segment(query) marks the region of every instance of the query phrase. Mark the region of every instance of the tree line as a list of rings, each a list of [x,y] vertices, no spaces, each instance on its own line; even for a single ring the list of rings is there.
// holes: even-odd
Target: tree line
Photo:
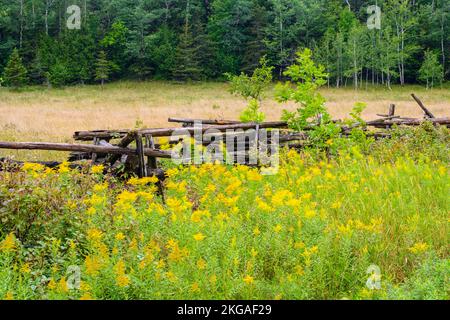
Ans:
[[[181,81],[196,80],[223,79],[226,74],[253,73],[264,56],[275,78],[282,78],[284,72],[296,59],[295,53],[302,48],[310,48],[315,59],[326,68],[328,86],[352,86],[358,88],[371,84],[390,86],[394,83],[424,83],[431,87],[449,77],[449,34],[450,0],[183,0],[0,0],[0,82],[12,86],[27,84],[44,84],[56,86],[100,82],[121,79],[164,79]],[[368,7],[376,5],[381,9],[381,24],[377,27],[369,28],[367,22],[377,11],[368,12]],[[75,19],[79,24],[79,29],[69,27],[68,23]],[[67,9],[74,4],[79,8],[79,15]]]

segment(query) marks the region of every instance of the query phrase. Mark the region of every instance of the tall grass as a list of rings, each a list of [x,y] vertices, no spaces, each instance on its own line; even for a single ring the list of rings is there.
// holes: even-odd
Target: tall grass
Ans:
[[[135,179],[123,182],[101,174],[103,168],[95,167],[88,172],[71,171],[64,165],[55,171],[30,164],[17,173],[0,173],[0,249],[0,297],[20,299],[349,299],[448,299],[448,244],[450,203],[448,196],[450,185],[448,166],[448,149],[448,130],[437,132],[424,128],[398,139],[372,144],[368,155],[356,147],[341,150],[340,155],[329,160],[314,152],[284,151],[279,174],[265,177],[256,169],[240,166],[209,165],[171,168],[167,173],[165,204],[155,193],[155,178]],[[374,265],[381,271],[381,289],[367,288],[368,268]],[[69,266],[80,267],[81,285],[74,288],[68,286],[73,279]]]

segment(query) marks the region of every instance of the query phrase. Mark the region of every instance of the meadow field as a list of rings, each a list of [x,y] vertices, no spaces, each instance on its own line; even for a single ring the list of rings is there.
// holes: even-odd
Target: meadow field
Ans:
[[[168,117],[219,119],[238,119],[240,113],[246,105],[246,101],[229,93],[227,84],[218,82],[185,84],[181,85],[168,82],[119,82],[106,85],[103,90],[98,86],[83,86],[58,89],[47,89],[43,87],[31,87],[22,92],[16,92],[0,87],[0,141],[31,141],[72,142],[72,136],[75,131],[83,130],[135,128],[137,122],[140,127],[170,127],[167,121]],[[427,90],[420,86],[394,87],[392,91],[382,87],[370,87],[366,90],[356,91],[352,88],[322,88],[321,92],[327,100],[327,107],[334,118],[339,119],[346,118],[356,102],[366,102],[367,108],[363,114],[364,119],[377,119],[376,114],[386,114],[391,102],[397,105],[397,114],[404,116],[421,117],[423,113],[409,94],[414,93],[419,96],[429,109],[438,116],[448,116],[450,112],[450,89],[448,85],[443,88]],[[266,115],[268,120],[279,120],[283,109],[292,110],[296,107],[292,104],[279,104],[273,100],[273,91],[268,91],[262,105],[262,110]],[[14,152],[18,156],[30,160],[40,159],[44,160],[55,159],[62,160],[61,153],[31,152]],[[0,149],[0,156],[5,155],[5,151]]]
[[[450,218],[449,133],[447,128],[425,124],[417,128],[396,128],[391,139],[375,141],[357,134],[354,139],[340,138],[327,141],[332,154],[313,148],[302,151],[281,150],[279,173],[265,176],[256,168],[218,164],[179,166],[164,162],[167,178],[164,182],[165,199],[156,193],[157,177],[120,179],[104,173],[102,165],[71,170],[66,162],[52,170],[31,162],[14,172],[0,172],[0,299],[269,299],[449,299],[450,286],[449,233]],[[167,126],[167,117],[190,117],[236,119],[246,102],[229,94],[225,84],[217,83],[182,85],[160,82],[137,83],[122,82],[107,85],[103,90],[96,86],[46,90],[34,88],[21,92],[0,91],[0,141],[56,141],[71,142],[74,130]],[[421,111],[409,95],[414,91],[437,116],[449,116],[450,94],[448,88],[429,90],[414,86],[389,90],[372,88],[355,92],[351,89],[321,89],[333,118],[342,118],[347,116],[356,101],[366,102],[368,106],[362,117],[373,120],[377,113],[386,113],[390,103],[396,103],[400,115],[421,117]],[[11,155],[19,159],[64,159],[64,153],[36,152],[31,153],[1,150],[0,156]],[[268,120],[278,120],[283,106],[268,98],[263,104]]]

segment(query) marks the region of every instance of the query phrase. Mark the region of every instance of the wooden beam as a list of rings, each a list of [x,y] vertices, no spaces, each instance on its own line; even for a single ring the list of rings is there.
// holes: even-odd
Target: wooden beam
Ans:
[[[178,123],[189,124],[193,124],[196,122],[201,122],[202,124],[211,125],[224,125],[237,124],[242,123],[238,121],[228,120],[216,120],[195,119],[177,118],[170,118],[169,117],[168,122]]]
[[[138,176],[141,178],[147,176],[147,169],[145,164],[144,149],[143,141],[143,137],[141,134],[137,134],[136,137],[136,149],[138,161]]]
[[[396,106],[395,104],[391,104],[389,108],[388,118],[389,117],[393,117],[395,116]]]
[[[422,102],[415,94],[411,94],[411,95],[416,102],[417,102],[420,107],[424,112],[427,117],[430,118],[435,119],[436,117],[426,108]]]
[[[0,149],[25,150],[36,150],[59,151],[65,151],[69,152],[73,151],[78,152],[84,152],[108,154],[127,155],[136,155],[137,153],[136,149],[123,148],[114,146],[112,147],[96,145],[78,144],[53,143],[37,142],[0,142]],[[159,150],[144,148],[144,156],[149,156],[163,158],[171,158],[171,153]]]
[[[80,131],[75,133],[75,139],[82,141],[90,141],[97,137],[105,139],[106,138],[112,138],[114,135],[123,137],[127,135],[133,131],[131,130],[126,131],[122,130],[111,131],[105,130],[99,131]],[[181,128],[165,128],[147,129],[143,129],[136,131],[144,135],[151,135],[154,137],[166,137],[171,136],[175,132],[182,130],[186,130],[192,135],[195,131],[200,129],[192,127]],[[251,129],[256,127],[257,123],[236,123],[238,124],[220,125],[210,125],[202,127],[202,132],[206,132],[207,130],[214,129],[223,132],[230,130],[247,129]],[[276,128],[287,128],[287,122],[277,121],[279,122],[267,122],[259,124],[261,129]]]
[[[136,132],[132,130],[125,135],[120,142],[119,141],[118,147],[123,148],[127,148],[136,138]],[[106,157],[105,162],[110,164],[113,165],[114,165],[115,162],[121,158],[121,155],[119,154],[111,154]]]
[[[450,128],[450,118],[435,118],[433,119],[428,119],[424,120],[420,119],[412,119],[408,120],[396,119],[388,120],[370,124],[370,126],[381,128],[385,127],[386,126],[398,125],[413,126],[418,126],[428,121],[435,125],[445,125]]]

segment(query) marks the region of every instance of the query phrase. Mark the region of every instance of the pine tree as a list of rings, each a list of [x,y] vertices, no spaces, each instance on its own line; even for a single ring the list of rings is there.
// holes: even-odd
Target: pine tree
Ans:
[[[27,84],[27,71],[23,64],[22,65],[22,60],[17,49],[14,49],[6,66],[4,72],[4,80],[6,85],[14,88],[18,88],[23,86]]]
[[[175,80],[184,82],[188,80],[198,80],[200,77],[202,71],[198,64],[197,55],[198,49],[195,45],[194,38],[191,32],[190,27],[190,2],[191,1],[187,0],[186,4],[185,19],[184,31],[180,38],[179,44],[176,50],[175,57],[175,61],[174,66],[172,71],[172,75]]]
[[[95,78],[97,81],[101,81],[101,84],[103,88],[103,86],[105,81],[109,79],[109,75],[111,71],[110,63],[107,59],[107,57],[105,51],[100,51],[96,64],[96,69]]]
[[[424,61],[419,71],[419,79],[426,82],[427,89],[432,88],[435,82],[442,83],[443,79],[443,68],[440,64],[438,60],[438,55],[429,50],[425,52]]]

